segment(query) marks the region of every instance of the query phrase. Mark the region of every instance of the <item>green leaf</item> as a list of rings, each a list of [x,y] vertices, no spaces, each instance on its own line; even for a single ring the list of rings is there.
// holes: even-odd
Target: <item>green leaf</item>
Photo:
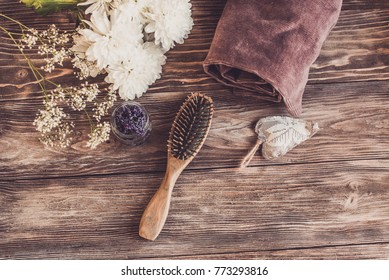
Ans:
[[[49,13],[58,11],[62,9],[67,8],[67,9],[76,7],[76,5],[80,2],[86,1],[84,0],[21,0],[21,2],[25,4],[27,7],[31,7],[34,8],[37,13],[42,14],[47,14]]]

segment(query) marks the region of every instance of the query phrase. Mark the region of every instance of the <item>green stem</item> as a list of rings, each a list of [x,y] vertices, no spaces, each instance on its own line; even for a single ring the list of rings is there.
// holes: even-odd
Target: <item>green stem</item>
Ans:
[[[4,31],[11,39],[17,47],[24,58],[27,62],[29,67],[31,70],[42,91],[45,95],[46,97],[46,90],[43,84],[41,83],[44,82],[46,80],[42,74],[38,71],[31,61],[24,52],[23,49],[18,43],[14,37],[8,30],[1,26],[0,25],[0,29]],[[37,73],[41,78],[41,79],[38,78]]]
[[[12,18],[1,13],[0,12],[0,16],[9,20],[13,22],[26,29],[31,29],[29,28],[25,25],[18,21]]]
[[[11,34],[14,35],[18,35],[19,36],[24,35],[24,33],[16,32],[7,31]]]
[[[31,28],[30,28],[19,21],[12,18],[1,13],[0,12],[0,16],[9,20],[19,25],[20,29],[21,29],[22,33],[18,33],[7,31],[8,34],[11,34],[24,35],[26,30],[29,31],[31,31]],[[36,36],[38,39],[42,44],[43,46],[44,42],[42,38],[40,37],[42,36]],[[4,31],[4,28],[3,29]]]
[[[58,86],[60,85],[56,83],[51,81],[52,80],[45,79],[45,81],[57,87]]]
[[[46,88],[44,84],[45,78],[43,78],[39,79],[37,75],[37,74],[41,76],[42,77],[41,73],[37,70],[36,69],[36,68],[32,63],[30,59],[26,58],[28,64],[34,76],[40,87],[46,98],[47,100],[47,97]]]
[[[77,11],[78,19],[80,20],[80,24],[82,24],[82,26],[84,29],[88,27],[87,26],[84,21],[85,19],[84,15],[81,9],[78,8]]]
[[[84,110],[83,110],[87,117],[90,125],[90,130],[92,134],[93,130],[94,126],[91,118],[89,115],[89,114],[85,108]]]

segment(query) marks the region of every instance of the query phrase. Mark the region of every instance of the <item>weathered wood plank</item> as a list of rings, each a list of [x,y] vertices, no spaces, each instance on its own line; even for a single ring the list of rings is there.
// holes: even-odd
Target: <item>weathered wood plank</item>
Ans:
[[[38,140],[38,135],[31,124],[41,101],[37,99],[15,102],[0,102],[2,109],[0,113],[0,175],[5,179],[36,177],[50,177],[95,174],[106,174],[163,170],[166,159],[166,140],[175,114],[190,89],[182,88],[182,92],[157,93],[152,91],[141,99],[150,112],[153,122],[153,129],[150,142],[138,147],[129,147],[117,141],[111,135],[111,141],[100,146],[97,150],[93,151],[86,147],[87,135],[83,134],[76,136],[76,142],[70,149],[58,150],[44,148]],[[304,113],[302,118],[319,122],[321,130],[311,139],[281,158],[273,161],[267,161],[261,158],[260,153],[253,159],[252,165],[265,165],[375,158],[389,158],[389,152],[389,101],[387,94],[386,82],[358,83],[308,86],[304,102]],[[215,100],[215,115],[210,133],[202,149],[194,161],[189,165],[189,169],[228,167],[238,166],[241,160],[255,141],[254,127],[257,120],[266,116],[286,113],[282,105],[261,101],[252,96],[237,96],[221,90],[208,91],[203,87],[203,92],[208,93]],[[77,124],[83,133],[88,133],[87,122],[84,116],[80,115]]]
[[[234,169],[223,169],[203,171],[184,171],[177,183],[173,195],[171,209],[163,231],[155,242],[143,240],[137,234],[140,217],[148,201],[162,179],[163,173],[140,173],[120,176],[33,180],[0,181],[0,258],[152,258],[221,254],[261,251],[356,245],[375,243],[389,243],[389,173],[389,160],[364,161],[278,166],[254,167],[241,171]],[[355,256],[366,256],[364,246],[355,246]],[[387,257],[389,252],[386,244],[380,257]]]
[[[2,108],[1,136],[3,161],[0,173],[11,178],[15,176],[39,176],[56,176],[61,169],[62,175],[93,174],[100,172],[111,173],[147,170],[160,170],[165,160],[165,139],[175,112],[185,95],[193,91],[209,92],[217,102],[219,117],[215,117],[213,133],[208,140],[208,146],[203,153],[205,157],[193,164],[193,168],[232,166],[236,166],[253,141],[252,126],[259,117],[279,113],[285,113],[281,106],[262,102],[253,105],[251,97],[230,96],[230,90],[216,83],[202,72],[201,63],[209,46],[217,20],[223,7],[223,2],[193,1],[194,6],[195,28],[188,41],[170,52],[163,79],[157,82],[141,101],[149,107],[154,119],[154,136],[148,146],[129,149],[114,141],[98,151],[92,153],[84,148],[86,135],[79,136],[79,140],[69,151],[42,151],[42,147],[37,141],[37,135],[31,126],[31,122],[40,103],[41,94],[37,91],[37,87],[22,60],[15,60],[15,50],[6,55],[12,49],[10,40],[6,41],[5,60],[1,60],[2,72],[0,79],[0,100]],[[387,104],[385,98],[387,82],[372,84],[368,83],[331,86],[308,86],[304,101],[305,110],[304,117],[319,121],[324,128],[315,139],[304,145],[304,149],[280,160],[275,163],[301,162],[305,160],[324,161],[348,158],[361,158],[367,156],[375,158],[385,157],[388,145],[386,131]],[[363,8],[370,11],[359,21],[355,14],[361,11],[345,10],[344,23],[339,23],[338,31],[334,30],[334,40],[329,39],[330,46],[314,66],[318,69],[316,81],[321,82],[329,72],[337,80],[340,72],[330,65],[336,65],[345,60],[339,56],[331,42],[347,41],[346,46],[361,46],[361,41],[350,40],[355,36],[349,36],[350,32],[361,32],[362,36],[370,36],[375,40],[369,41],[369,47],[379,47],[388,36],[385,20],[388,14],[386,9],[380,12],[370,10],[370,6],[366,4]],[[73,80],[69,75],[72,71],[67,63],[67,67],[54,72],[51,76],[56,80],[66,84],[73,84]],[[373,55],[359,58],[370,67]],[[386,79],[387,71],[381,71],[374,79]],[[76,121],[86,132],[86,122],[81,118]],[[272,162],[262,162],[258,156],[252,164],[275,164]],[[354,77],[355,71],[347,66],[352,59],[343,64]],[[358,107],[367,100],[368,107],[361,111]],[[369,26],[368,21],[372,21],[373,29],[368,32]],[[374,61],[381,63],[388,55]],[[319,113],[318,108],[324,107],[325,111]],[[345,1],[351,5],[355,1]],[[30,18],[35,15],[30,10]],[[317,91],[322,95],[317,99]],[[355,28],[360,23],[362,28]],[[342,103],[341,107],[334,103]],[[97,170],[96,162],[100,163]],[[367,49],[363,45],[361,50]],[[81,171],[80,164],[84,167]]]
[[[309,83],[317,83],[378,80],[389,80],[389,31],[387,27],[389,20],[389,8],[385,8],[377,10],[358,11],[342,11],[338,22],[323,46],[319,57],[311,68]]]
[[[256,139],[252,128],[259,117],[286,113],[282,105],[259,101],[251,95],[234,96],[230,89],[218,84],[203,73],[201,63],[206,55],[225,1],[193,0],[194,30],[187,41],[170,52],[163,76],[140,101],[151,111],[154,128],[150,141],[144,146],[129,148],[113,139],[94,152],[85,148],[86,134],[77,135],[75,144],[68,150],[44,149],[37,140],[37,135],[31,124],[42,98],[28,68],[9,38],[0,32],[0,178],[0,258],[89,258],[104,259],[138,258],[248,259],[267,258],[272,259],[295,258],[340,259],[389,258],[389,196],[388,192],[389,142],[389,102],[387,96],[389,66],[389,2],[385,0],[345,0],[340,20],[325,44],[319,58],[312,69],[305,97],[303,118],[318,121],[322,129],[315,137],[276,161],[263,161],[258,154],[252,162],[253,167],[241,171],[234,169]],[[166,138],[175,113],[185,96],[192,91],[202,91],[212,96],[216,105],[213,127],[202,151],[180,178],[175,191],[170,215],[164,231],[156,243],[147,242],[137,237],[137,228],[142,211],[161,180],[166,159]],[[65,12],[44,18],[18,4],[0,0],[0,11],[13,16],[38,29],[55,21],[62,29],[73,30],[76,18]],[[50,75],[57,82],[70,85],[74,83],[68,63]],[[76,123],[85,133],[88,124],[84,117],[77,117]],[[38,66],[43,62],[33,51],[28,51]]]
[[[185,256],[169,257],[166,259],[184,259],[215,260],[234,260],[238,259],[249,260],[296,260],[364,260],[380,259],[385,260],[389,258],[389,243],[384,243],[382,244],[369,244],[345,246],[334,246],[303,249],[279,250],[259,251],[253,251],[233,253],[217,254],[208,255],[204,254]],[[156,257],[156,259],[162,259],[157,257]]]
[[[375,9],[384,9],[389,7],[389,2],[384,0],[368,0],[370,1],[362,0],[343,0],[342,9],[343,10],[349,10],[356,9],[365,10],[374,8]]]

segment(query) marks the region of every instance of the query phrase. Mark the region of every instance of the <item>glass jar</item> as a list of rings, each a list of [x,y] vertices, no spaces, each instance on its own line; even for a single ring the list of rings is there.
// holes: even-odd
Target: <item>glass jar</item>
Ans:
[[[121,141],[126,144],[134,146],[142,144],[146,141],[150,134],[152,127],[150,117],[148,113],[144,107],[137,102],[131,101],[126,101],[116,107],[112,114],[111,119],[111,127],[114,135]]]

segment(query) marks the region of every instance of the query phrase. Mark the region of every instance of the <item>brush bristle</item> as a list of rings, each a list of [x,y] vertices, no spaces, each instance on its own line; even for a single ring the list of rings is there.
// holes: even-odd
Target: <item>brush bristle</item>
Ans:
[[[189,96],[181,107],[175,119],[169,136],[168,147],[170,153],[177,159],[184,160],[195,156],[200,149],[205,140],[205,139],[210,128],[213,112],[213,102],[211,98],[199,93],[196,93]]]

